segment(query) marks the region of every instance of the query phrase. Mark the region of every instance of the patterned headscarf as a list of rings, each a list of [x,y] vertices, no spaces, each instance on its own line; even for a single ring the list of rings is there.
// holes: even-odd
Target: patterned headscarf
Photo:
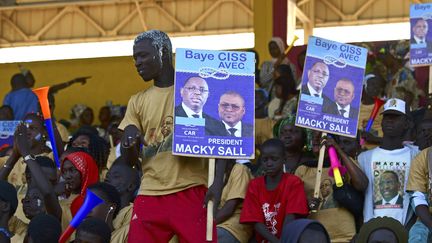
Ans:
[[[84,201],[86,194],[87,187],[99,181],[99,174],[97,166],[95,160],[88,154],[84,152],[73,152],[66,156],[63,162],[68,159],[81,174],[81,186],[80,193],[73,201],[70,208],[72,215],[74,216],[80,208]],[[63,164],[62,165],[62,171],[63,169]]]
[[[279,37],[274,37],[272,38],[271,38],[270,42],[275,42],[279,48],[281,53],[284,53],[285,51],[285,44],[283,40]]]
[[[280,133],[282,129],[285,125],[295,125],[296,117],[296,115],[294,114],[289,114],[286,118],[279,120],[273,127],[273,136],[277,138],[280,138]],[[307,152],[312,150],[312,132],[310,129],[300,128],[304,130],[305,137],[304,138],[305,143]]]

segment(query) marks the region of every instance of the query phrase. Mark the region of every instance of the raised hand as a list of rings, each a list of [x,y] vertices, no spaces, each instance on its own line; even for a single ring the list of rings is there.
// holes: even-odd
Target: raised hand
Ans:
[[[15,141],[14,146],[14,150],[16,146],[18,152],[21,156],[25,156],[29,154],[30,152],[30,143],[27,134],[27,128],[24,123],[22,123],[17,126],[14,137]]]
[[[73,83],[81,83],[82,85],[86,84],[87,80],[88,79],[92,77],[90,76],[86,76],[84,77],[78,77],[72,80]]]

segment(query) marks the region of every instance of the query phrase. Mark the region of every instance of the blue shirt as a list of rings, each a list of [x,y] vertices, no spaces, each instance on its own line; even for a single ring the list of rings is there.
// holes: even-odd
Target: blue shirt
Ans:
[[[13,110],[14,120],[22,120],[26,114],[31,113],[35,113],[40,111],[38,99],[36,95],[29,88],[23,88],[18,90],[9,92],[4,98],[3,105],[10,105]]]

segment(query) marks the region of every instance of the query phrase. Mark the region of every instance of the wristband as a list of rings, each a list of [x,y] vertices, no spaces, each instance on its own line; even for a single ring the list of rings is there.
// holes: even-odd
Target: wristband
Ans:
[[[4,234],[6,237],[6,238],[10,239],[12,236],[12,235],[8,230],[4,228],[0,228],[0,233]]]

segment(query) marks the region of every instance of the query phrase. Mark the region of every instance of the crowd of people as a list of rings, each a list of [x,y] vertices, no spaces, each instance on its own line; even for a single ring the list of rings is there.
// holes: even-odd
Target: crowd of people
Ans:
[[[205,78],[193,77],[187,80],[181,90],[182,104],[174,103],[174,72],[171,42],[164,32],[153,30],[139,34],[134,41],[133,56],[137,73],[145,82],[153,81],[153,85],[131,97],[126,107],[103,106],[99,112],[100,125],[95,126],[93,110],[85,105],[75,105],[72,110],[73,119],[69,121],[54,120],[55,143],[49,140],[37,98],[31,90],[36,80],[29,70],[14,75],[11,80],[12,89],[7,95],[0,110],[0,120],[20,120],[13,137],[13,145],[0,147],[0,242],[206,242],[207,211],[205,207],[210,199],[214,202],[213,240],[224,243],[255,242],[431,242],[432,216],[429,210],[432,172],[432,109],[418,101],[425,96],[415,83],[415,75],[399,52],[403,44],[397,42],[397,52],[388,47],[379,53],[369,55],[359,110],[349,106],[354,93],[352,81],[343,79],[337,82],[334,101],[321,93],[328,70],[324,63],[315,63],[307,72],[308,84],[301,86],[305,51],[299,54],[295,64],[285,55],[285,42],[276,37],[270,40],[269,49],[272,59],[256,68],[255,113],[255,132],[250,124],[234,121],[231,112],[238,112],[241,121],[245,100],[237,93],[225,93],[220,96],[218,113],[223,122],[217,121],[201,111],[209,92]],[[171,151],[173,124],[175,116],[205,119],[206,135],[245,137],[255,136],[256,159],[250,161],[226,159],[216,159],[213,185],[208,185],[208,160],[197,157],[174,156]],[[323,98],[328,113],[353,118],[359,116],[359,130],[357,138],[332,135],[324,136],[319,132],[295,126],[297,104],[299,92]],[[336,186],[331,171],[329,156],[325,155],[322,170],[318,165],[318,156],[322,145],[334,147],[344,169],[343,186]],[[104,201],[92,209],[69,238],[64,235],[89,194],[93,194]],[[51,87],[48,97],[52,113],[55,107],[54,94],[75,83],[85,84],[87,77],[81,77]],[[363,130],[377,98],[387,99],[369,132]],[[61,161],[59,169],[54,161],[53,148],[57,149]],[[317,173],[321,173],[321,180],[316,183]],[[314,193],[318,184],[319,196]]]

